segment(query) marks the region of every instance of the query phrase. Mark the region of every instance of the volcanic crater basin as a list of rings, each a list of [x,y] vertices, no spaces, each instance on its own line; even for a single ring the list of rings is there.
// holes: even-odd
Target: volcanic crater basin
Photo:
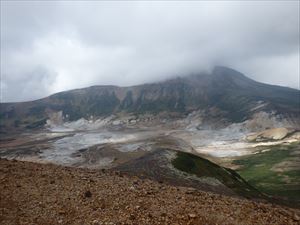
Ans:
[[[86,168],[101,169],[105,168],[123,170],[138,176],[146,176],[152,179],[169,181],[169,183],[181,186],[188,186],[224,194],[235,195],[237,190],[232,191],[232,187],[228,188],[221,177],[216,178],[215,173],[204,174],[193,171],[183,171],[173,166],[174,157],[168,158],[166,151],[191,153],[196,156],[208,159],[218,165],[236,170],[246,181],[251,183],[256,188],[263,191],[267,190],[261,185],[262,180],[258,182],[252,182],[253,176],[244,170],[249,168],[244,165],[243,157],[248,157],[268,151],[273,147],[282,144],[289,144],[287,140],[270,141],[261,143],[247,142],[244,138],[246,134],[238,129],[225,128],[216,130],[212,129],[176,129],[163,125],[140,128],[114,125],[113,127],[108,127],[95,130],[77,130],[57,132],[57,130],[42,130],[20,135],[0,142],[0,156],[4,158],[45,163],[52,163],[60,165]],[[294,186],[290,193],[297,192],[298,179],[295,175],[299,169],[295,163],[290,161],[290,155],[296,154],[298,150],[294,149],[283,159],[284,163],[277,161],[271,164],[269,170],[281,176],[280,181],[289,186],[292,182]],[[287,171],[282,177],[280,173],[282,165],[290,165],[294,172]],[[282,192],[266,191],[273,196],[281,197]],[[222,184],[216,188],[211,181]],[[297,196],[291,196],[288,192],[288,197],[294,197],[298,200]],[[283,183],[275,183],[277,186]],[[254,197],[252,190],[250,195]],[[260,194],[256,193],[258,198]]]

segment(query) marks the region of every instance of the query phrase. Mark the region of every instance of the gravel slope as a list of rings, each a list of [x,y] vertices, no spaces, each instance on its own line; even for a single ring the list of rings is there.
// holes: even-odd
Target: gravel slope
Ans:
[[[143,180],[115,172],[71,168],[49,165],[0,159],[0,224],[4,225],[33,224],[49,225],[58,224],[91,224],[95,225],[108,224],[201,224],[209,225],[216,224],[234,224],[238,225],[259,224],[300,224],[298,210],[270,204],[261,203],[203,192],[188,188],[175,187],[148,180]]]

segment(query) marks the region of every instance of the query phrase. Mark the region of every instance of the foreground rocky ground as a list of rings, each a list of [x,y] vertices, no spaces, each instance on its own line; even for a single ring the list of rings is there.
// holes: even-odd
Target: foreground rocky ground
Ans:
[[[104,170],[100,171],[64,167],[0,159],[0,225],[35,224],[50,225],[57,224],[91,224],[95,225],[108,224],[203,224],[207,225],[214,224],[236,224],[240,225],[255,224],[300,224],[299,217],[299,210],[265,203],[259,203],[243,199],[238,199],[195,190],[190,188],[176,187],[148,180],[144,180],[118,173]]]

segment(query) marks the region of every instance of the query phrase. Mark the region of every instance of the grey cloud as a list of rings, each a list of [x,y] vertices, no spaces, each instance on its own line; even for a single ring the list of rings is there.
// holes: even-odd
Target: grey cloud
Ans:
[[[232,67],[239,70],[254,79],[263,82],[299,88],[299,1],[225,2],[111,2],[92,1],[84,2],[69,1],[57,2],[1,2],[1,77],[2,89],[1,101],[19,101],[43,97],[58,91],[100,84],[132,85],[164,79],[168,77],[196,73],[203,70],[208,70],[216,64]],[[35,89],[37,93],[29,93],[25,91],[34,88],[41,79],[43,84]],[[20,96],[14,91],[16,87],[26,93]],[[37,68],[44,68],[40,75]],[[22,80],[28,80],[21,85]]]
[[[33,71],[25,72],[22,73],[22,76],[14,75],[16,76],[10,76],[6,74],[2,74],[5,76],[5,80],[1,83],[2,93],[7,101],[15,101],[34,100],[44,95],[48,88],[55,80],[56,74],[42,67],[35,67]]]

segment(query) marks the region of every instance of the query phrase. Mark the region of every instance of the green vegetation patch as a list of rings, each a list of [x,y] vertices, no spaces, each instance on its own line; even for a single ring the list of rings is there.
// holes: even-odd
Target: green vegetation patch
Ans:
[[[259,191],[258,191],[246,182],[239,174],[232,170],[217,165],[207,160],[192,154],[182,152],[178,152],[176,158],[172,162],[173,166],[177,169],[185,172],[191,174],[193,174],[199,177],[209,177],[214,178],[218,180],[226,186],[231,189],[238,194],[247,197],[255,197],[262,196]]]
[[[299,166],[297,166],[297,158],[299,155],[293,153],[300,150],[299,142],[288,145],[280,145],[272,147],[269,151],[262,152],[262,151],[256,154],[242,157],[239,159],[232,162],[235,164],[241,166],[237,171],[246,181],[259,190],[269,195],[277,197],[282,197],[293,200],[300,200],[300,175]],[[291,168],[290,168],[281,162],[289,162],[295,165]],[[279,166],[277,165],[282,165],[282,168],[277,169],[273,169]]]

